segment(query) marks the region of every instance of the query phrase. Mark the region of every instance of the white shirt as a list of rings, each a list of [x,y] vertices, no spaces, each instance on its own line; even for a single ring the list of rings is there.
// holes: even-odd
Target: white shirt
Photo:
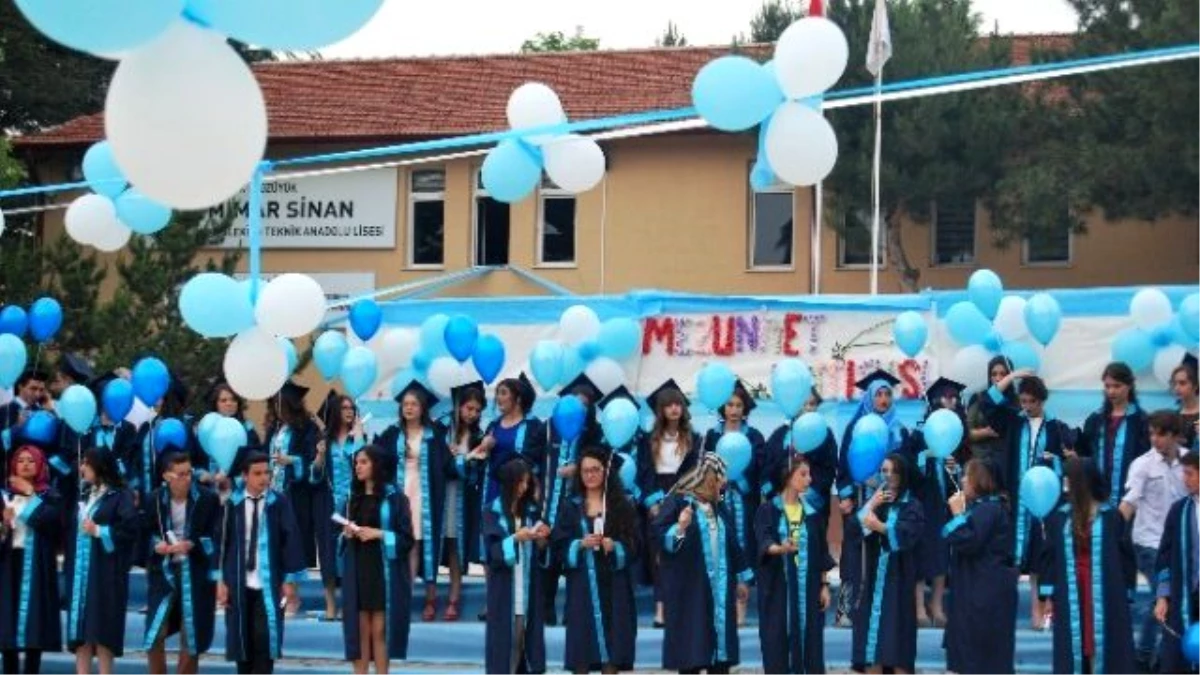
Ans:
[[[186,536],[187,499],[181,502],[171,499],[170,506],[172,531],[177,542],[182,542]],[[182,553],[176,553],[172,559],[178,562],[186,559],[186,555]]]
[[[1165,520],[1172,505],[1187,494],[1183,481],[1182,465],[1177,460],[1169,464],[1157,450],[1151,449],[1135,459],[1130,468],[1126,485],[1126,493],[1122,501],[1129,503],[1136,508],[1132,534],[1133,543],[1138,546],[1157,549],[1161,542]]]
[[[1037,441],[1040,431],[1044,424],[1044,418],[1040,417],[1036,418],[1030,417],[1027,419],[1029,426],[1029,447],[1025,449],[1032,458],[1037,447]],[[1033,458],[1034,462],[1040,460],[1040,456]]]
[[[12,548],[17,549],[24,549],[27,529],[27,527],[19,517],[28,503],[30,498],[24,495],[13,495],[8,499],[7,506],[12,509],[17,517],[13,520],[12,539]]]
[[[683,456],[678,452],[679,448],[679,442],[677,438],[673,440],[668,440],[664,437],[660,443],[658,456],[655,461],[656,474],[673,474],[678,472],[683,461]]]
[[[251,540],[251,525],[253,521],[255,505],[259,512],[259,533],[258,542],[262,541],[262,531],[266,525],[265,505],[267,492],[263,492],[256,505],[250,494],[246,493],[244,501],[245,527],[243,563],[248,560],[249,548]],[[259,558],[256,562],[256,569],[252,571],[247,570],[245,576],[245,583],[247,588],[255,590],[262,590],[262,584],[258,569],[269,561]]]

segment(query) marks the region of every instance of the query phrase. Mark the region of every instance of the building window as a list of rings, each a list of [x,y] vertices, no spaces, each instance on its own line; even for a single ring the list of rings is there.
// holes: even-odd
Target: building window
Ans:
[[[1038,230],[1025,238],[1023,242],[1023,264],[1029,265],[1050,264],[1067,264],[1071,262],[1072,254],[1072,234],[1069,226],[1063,226]]]
[[[410,171],[409,202],[409,265],[415,267],[441,267],[444,262],[445,171],[441,169],[424,169]]]
[[[935,265],[965,265],[975,262],[975,250],[976,208],[974,199],[963,198],[938,200],[934,205],[933,233],[934,243],[933,261]]]
[[[792,187],[785,184],[776,184],[762,191],[752,191],[749,224],[750,268],[789,268],[793,265],[794,253],[794,196]]]
[[[574,266],[576,262],[576,199],[574,194],[561,189],[545,176],[540,192],[538,238],[538,264],[546,266]]]
[[[481,171],[477,176],[475,196],[475,264],[483,266],[507,265],[509,261],[510,205],[494,199],[488,195],[482,184]]]
[[[852,208],[846,211],[838,242],[838,267],[844,268],[871,267],[871,236],[872,214],[869,209]],[[880,268],[886,266],[886,243],[887,231],[886,222],[881,217],[878,247],[878,263]]]

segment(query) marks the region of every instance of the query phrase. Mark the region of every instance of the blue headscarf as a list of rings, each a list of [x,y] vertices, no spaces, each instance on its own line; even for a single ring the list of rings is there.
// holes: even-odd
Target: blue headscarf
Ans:
[[[897,417],[894,397],[895,393],[893,387],[886,381],[877,379],[871,382],[859,400],[858,408],[850,423],[850,428],[853,429],[854,424],[865,415],[876,414],[883,418],[889,429],[889,451],[899,448],[902,442],[903,425]],[[893,399],[887,410],[881,414],[874,409],[874,401],[877,393],[883,389],[887,389],[893,393]]]

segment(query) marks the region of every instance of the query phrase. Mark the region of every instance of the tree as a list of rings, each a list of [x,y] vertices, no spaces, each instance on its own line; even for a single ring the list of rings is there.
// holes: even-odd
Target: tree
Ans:
[[[689,45],[687,39],[678,28],[673,21],[669,21],[666,29],[662,35],[656,39],[656,46],[663,47],[681,47]]]
[[[798,7],[794,6],[790,0],[765,0],[758,13],[751,19],[750,30],[750,43],[774,43],[787,27],[805,15]]]
[[[521,53],[559,52],[568,51],[590,51],[599,49],[600,43],[599,39],[584,36],[582,26],[577,26],[575,32],[572,36],[565,36],[563,32],[557,31],[546,33],[538,32],[534,38],[524,41],[520,49]]]

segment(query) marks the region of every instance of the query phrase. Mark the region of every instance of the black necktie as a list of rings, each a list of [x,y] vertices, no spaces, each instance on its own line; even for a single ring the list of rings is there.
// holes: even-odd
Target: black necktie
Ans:
[[[250,540],[247,561],[247,571],[255,571],[257,568],[257,553],[259,522],[260,517],[259,514],[260,503],[262,496],[257,497],[250,497],[252,504],[252,512]]]

